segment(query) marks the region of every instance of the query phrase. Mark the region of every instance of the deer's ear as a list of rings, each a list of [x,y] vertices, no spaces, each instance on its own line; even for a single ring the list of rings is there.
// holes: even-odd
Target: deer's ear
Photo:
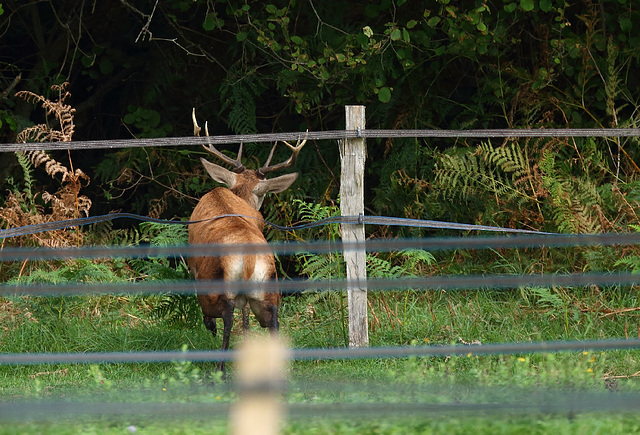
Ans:
[[[269,179],[260,181],[253,190],[253,192],[257,197],[263,196],[268,193],[278,193],[288,189],[298,176],[298,173],[292,173]]]
[[[220,166],[210,162],[203,158],[201,158],[201,161],[209,175],[216,181],[225,184],[228,188],[232,188],[236,183],[237,178],[236,174]]]

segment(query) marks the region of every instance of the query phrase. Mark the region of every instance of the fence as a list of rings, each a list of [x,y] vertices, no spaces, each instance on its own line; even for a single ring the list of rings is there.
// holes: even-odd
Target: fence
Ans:
[[[515,404],[509,399],[520,391],[509,391],[497,400],[470,404],[344,404],[320,406],[292,405],[289,410],[291,416],[304,416],[320,412],[342,415],[380,415],[423,412],[438,413],[473,412],[573,412],[581,410],[636,410],[640,404],[640,395],[630,394],[604,400],[601,394],[557,392]],[[611,246],[634,245],[640,243],[640,234],[563,235],[541,234],[528,234],[512,236],[419,239],[383,241],[357,239],[353,242],[331,243],[271,244],[268,249],[278,254],[309,252],[323,253],[339,251],[391,251],[401,249],[447,250],[607,245]],[[294,360],[369,358],[427,357],[475,354],[503,354],[589,350],[640,349],[640,339],[555,342],[499,343],[476,346],[428,346],[383,348],[361,347],[334,349],[291,349],[288,356]],[[640,276],[629,273],[613,274],[580,274],[521,276],[504,275],[430,277],[387,280],[360,279],[368,290],[510,288],[526,286],[638,285]],[[228,411],[228,405],[215,406],[208,404],[154,404],[74,403],[72,407],[61,403],[1,403],[0,419],[7,419],[40,416],[44,418],[65,413],[73,416],[78,414],[123,415],[134,413],[160,415],[225,415]],[[615,129],[475,130],[457,131],[435,130],[373,130],[357,128],[345,131],[309,132],[308,139],[349,139],[403,137],[555,137],[560,136],[605,137],[640,136],[639,129]],[[241,252],[246,249],[259,250],[265,248],[254,246],[201,246],[172,247],[96,247],[57,249],[0,249],[0,261],[20,261],[26,259],[53,259],[160,256],[217,255]],[[64,295],[89,293],[119,293],[214,292],[229,291],[246,292],[251,290],[246,283],[234,283],[232,287],[214,282],[207,283],[186,281],[173,283],[40,285],[0,286],[0,296],[19,295]],[[19,364],[207,361],[236,360],[240,357],[239,351],[221,352],[217,351],[161,352],[129,353],[0,354],[0,364]],[[167,146],[205,144],[207,138],[180,138],[3,145],[0,150],[7,152],[40,149],[100,149],[135,146]],[[350,289],[353,277],[344,280],[324,282],[301,280],[294,280],[268,284],[265,288],[290,293]],[[208,139],[215,144],[242,142],[262,142],[298,139],[302,133],[260,135],[213,136]],[[470,230],[503,230],[494,228],[426,221],[408,222],[395,223]],[[367,223],[388,224],[393,220],[366,221],[372,216],[343,216],[346,221],[330,221],[325,224],[343,223],[362,226]],[[387,386],[368,387],[368,393],[385,394]],[[255,384],[242,387],[244,391],[261,390]],[[486,398],[488,391],[479,389],[477,396]],[[327,388],[357,388],[352,385],[339,387],[334,384]],[[0,233],[0,238],[15,235],[15,229],[13,233]],[[44,228],[31,228],[24,231],[39,230]]]

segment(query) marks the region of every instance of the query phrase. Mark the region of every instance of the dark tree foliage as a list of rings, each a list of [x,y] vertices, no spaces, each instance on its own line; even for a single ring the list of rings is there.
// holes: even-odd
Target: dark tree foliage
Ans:
[[[214,134],[332,129],[344,128],[344,104],[366,104],[368,128],[624,127],[637,125],[639,91],[640,5],[634,0],[519,0],[509,1],[389,0],[360,2],[193,0],[94,2],[4,1],[0,7],[0,129],[1,141],[12,142],[20,129],[43,121],[33,105],[15,98],[14,91],[25,90],[47,96],[52,85],[68,81],[76,124],[74,140],[191,135],[190,108],[197,107],[199,118],[208,120]],[[634,183],[638,176],[637,140],[566,140],[493,143],[398,139],[368,142],[367,208],[380,214],[555,229],[571,218],[577,225],[560,228],[569,231],[592,231],[635,221]],[[179,147],[172,149],[90,151],[72,157],[93,180],[84,192],[93,197],[93,215],[116,209],[165,217],[188,216],[197,197],[212,186],[198,164],[199,149]],[[335,143],[319,142],[308,145],[298,163],[303,180],[269,209],[282,221],[294,219],[290,204],[293,196],[324,203],[336,200],[339,162]],[[11,156],[0,155],[5,177],[17,166]],[[249,144],[247,152],[263,161],[269,149]]]

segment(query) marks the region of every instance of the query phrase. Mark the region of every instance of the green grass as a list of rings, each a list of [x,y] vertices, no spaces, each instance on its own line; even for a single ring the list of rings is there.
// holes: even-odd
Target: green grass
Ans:
[[[640,369],[640,351],[542,353],[538,354],[318,361],[293,361],[287,372],[291,384],[284,398],[293,410],[283,433],[326,433],[549,433],[640,433],[640,417],[624,411],[599,412],[588,405],[611,402],[607,398],[640,392],[637,374]],[[24,403],[28,414],[14,419],[0,414],[3,423],[0,433],[128,433],[134,426],[137,433],[227,433],[226,409],[238,396],[214,371],[211,363],[133,364],[0,366],[0,397],[3,404]],[[601,289],[539,289],[370,293],[370,329],[372,346],[484,343],[550,340],[576,340],[639,337],[640,320],[635,289],[613,288]],[[11,298],[0,300],[0,352],[78,352],[218,349],[220,344],[199,322],[194,326],[155,317],[154,310],[162,298],[124,295],[53,298]],[[296,347],[344,347],[347,329],[344,297],[336,293],[312,294],[284,298],[281,314],[281,330]],[[130,404],[129,410],[152,404],[204,404],[210,411],[203,415],[143,415],[55,415],[35,420],[30,408],[64,404]],[[468,410],[402,412],[393,406],[400,403],[413,405],[523,403],[526,411],[505,410],[488,415]],[[561,394],[577,392],[586,397],[587,413],[568,409]],[[531,397],[544,393],[557,402],[557,411],[551,413]],[[238,328],[234,331],[232,347],[243,339]],[[313,412],[319,405],[330,416],[322,418]],[[230,377],[233,381],[234,365],[230,364]],[[368,409],[381,403],[388,407]]]

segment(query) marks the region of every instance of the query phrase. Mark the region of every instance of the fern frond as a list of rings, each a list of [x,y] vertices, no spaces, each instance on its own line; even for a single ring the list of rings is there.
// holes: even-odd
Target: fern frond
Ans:
[[[491,142],[481,143],[482,155],[486,158],[488,162],[504,171],[505,173],[512,174],[512,180],[514,181],[521,178],[531,176],[531,171],[527,155],[521,149],[517,142],[511,142],[507,145],[499,147],[492,147]]]
[[[44,142],[53,141],[53,130],[47,126],[43,124],[39,124],[31,127],[28,127],[21,131],[16,137],[17,142],[21,143],[34,142]]]
[[[196,299],[195,295],[179,294],[164,295],[154,308],[151,313],[154,318],[164,321],[173,326],[190,327],[194,327],[198,325],[201,319],[202,315],[201,309]]]
[[[372,254],[367,254],[366,258],[367,268],[367,276],[373,278],[399,278],[405,274],[405,270],[398,265],[394,265],[387,259],[381,258],[380,256]]]
[[[58,91],[58,101],[52,101],[42,96],[29,91],[19,91],[15,95],[31,103],[36,103],[40,102],[42,106],[46,111],[48,115],[54,115],[58,121],[61,130],[55,130],[43,124],[27,128],[18,134],[18,142],[25,142],[30,139],[37,142],[50,141],[71,141],[75,127],[73,120],[75,111],[70,105],[64,104],[64,100],[70,96],[70,92],[65,91],[68,82],[58,85],[53,85],[51,90]]]
[[[346,266],[342,255],[338,254],[326,254],[322,255],[314,254],[300,254],[296,257],[300,263],[300,272],[308,276],[310,280],[337,279],[346,276]]]
[[[23,191],[30,203],[33,201],[33,187],[34,183],[33,172],[34,167],[27,155],[23,152],[15,152],[18,162],[22,169],[24,178],[24,187]]]
[[[57,174],[62,174],[63,181],[68,175],[70,171],[63,165],[58,162],[54,159],[49,156],[45,151],[41,150],[37,150],[28,152],[27,155],[34,167],[37,167],[44,164],[45,170],[49,176],[50,175],[53,179]]]
[[[45,98],[30,91],[20,91],[16,92],[15,96],[19,97],[32,104],[45,100]]]
[[[299,219],[306,222],[315,221],[339,215],[340,213],[338,206],[330,205],[324,205],[317,203],[309,203],[299,199],[293,199],[292,202],[294,208],[298,213]],[[339,237],[339,226],[335,225],[320,227],[308,230],[313,235],[313,239],[325,239],[332,240]]]
[[[250,134],[257,133],[256,116],[256,101],[258,96],[264,91],[265,87],[260,81],[258,75],[254,73],[245,71],[242,66],[235,65],[230,69],[226,79],[220,88],[221,100],[224,102],[221,111],[228,111],[228,124],[232,131],[237,134]]]
[[[186,244],[188,239],[188,228],[186,225],[164,224],[149,222],[144,222],[140,224],[141,239],[142,242],[146,242],[154,246],[173,246]]]
[[[110,233],[111,239],[110,243],[115,245],[126,246],[133,246],[141,244],[142,237],[139,230],[136,228],[132,228],[130,229],[121,229],[115,230]]]
[[[424,266],[428,266],[434,264],[436,260],[432,253],[421,249],[407,249],[399,252],[403,268],[405,271],[404,275],[409,276],[419,276],[421,268]]]
[[[545,152],[540,163],[543,184],[550,198],[551,211],[553,219],[559,231],[570,233],[594,233],[599,231],[606,220],[601,209],[602,200],[594,183],[587,178],[578,178],[568,179],[561,177],[555,167],[555,156],[550,152]]]
[[[435,169],[435,184],[445,196],[464,198],[473,194],[482,184],[481,179],[486,176],[486,167],[483,160],[479,158],[477,154],[466,153],[460,156],[445,154],[440,157]]]

